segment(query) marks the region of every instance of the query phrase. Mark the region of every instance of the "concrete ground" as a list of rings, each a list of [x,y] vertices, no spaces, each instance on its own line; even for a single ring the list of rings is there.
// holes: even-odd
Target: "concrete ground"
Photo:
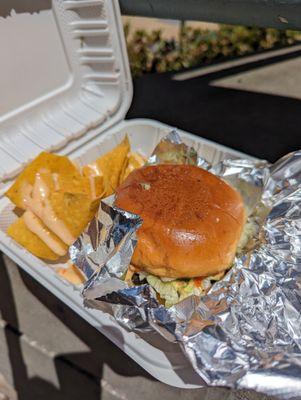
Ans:
[[[138,78],[134,81],[134,97],[127,118],[146,118],[155,119],[191,132],[195,134],[244,152],[270,161],[274,161],[286,153],[301,148],[300,128],[301,124],[301,45],[271,51],[214,64],[182,73],[147,74]]]
[[[0,263],[0,399],[39,400],[75,400],[84,398],[88,400],[148,400],[180,398],[184,400],[266,400],[271,398],[251,392],[212,388],[193,390],[183,390],[170,387],[155,380],[121,351],[26,274],[7,259]],[[135,81],[135,94],[128,118],[141,117],[157,119],[254,155],[273,161],[286,152],[300,147],[301,105],[301,78],[299,72],[301,65],[301,49],[298,47],[291,49],[228,62],[190,71],[185,74],[168,74],[143,76]]]

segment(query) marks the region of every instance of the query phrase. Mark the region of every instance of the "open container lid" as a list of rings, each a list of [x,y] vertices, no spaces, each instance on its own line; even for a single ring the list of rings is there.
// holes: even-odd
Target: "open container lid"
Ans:
[[[132,85],[118,0],[42,0],[36,1],[10,0],[7,6],[1,7],[0,22],[0,50],[1,54],[0,97],[0,195],[23,167],[42,151],[55,151],[62,154],[68,154],[103,131],[123,120],[132,100]]]

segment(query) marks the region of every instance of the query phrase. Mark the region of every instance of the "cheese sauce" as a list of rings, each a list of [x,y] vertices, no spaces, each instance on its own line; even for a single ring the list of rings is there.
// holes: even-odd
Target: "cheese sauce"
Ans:
[[[64,256],[66,253],[66,248],[59,242],[54,238],[49,230],[45,228],[42,222],[28,209],[23,215],[24,221],[28,229],[39,237],[54,253],[60,256]]]
[[[43,180],[40,174],[38,173],[33,187],[30,185],[25,185],[22,189],[22,193],[23,203],[26,209],[31,211],[42,220],[45,225],[62,240],[65,244],[69,245],[73,244],[76,239],[71,233],[65,224],[55,214],[51,206],[49,199],[49,189]]]
[[[91,198],[94,199],[96,198],[96,192],[95,181],[95,177],[93,176],[89,176],[89,180],[91,193]]]

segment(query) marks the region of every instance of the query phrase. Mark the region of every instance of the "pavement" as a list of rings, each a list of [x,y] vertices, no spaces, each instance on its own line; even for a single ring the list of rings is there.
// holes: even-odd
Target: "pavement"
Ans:
[[[103,336],[8,259],[4,257],[0,265],[0,399],[39,400],[83,400],[140,400],[173,399],[178,397],[185,400],[272,400],[268,397],[248,391],[233,391],[223,388],[209,388],[190,390],[174,388],[157,381]],[[256,156],[273,161],[287,152],[299,148],[301,143],[299,130],[301,125],[301,82],[298,72],[301,66],[301,52],[299,46],[291,49],[237,60],[232,60],[177,74],[147,75],[134,80],[135,96],[127,118],[153,118]]]
[[[288,152],[298,149],[301,145],[300,133],[301,119],[301,50],[299,45],[274,51],[269,51],[250,56],[233,59],[188,71],[184,73],[145,74],[134,81],[134,98],[126,118],[148,118],[161,121],[257,157],[266,159],[272,162]]]

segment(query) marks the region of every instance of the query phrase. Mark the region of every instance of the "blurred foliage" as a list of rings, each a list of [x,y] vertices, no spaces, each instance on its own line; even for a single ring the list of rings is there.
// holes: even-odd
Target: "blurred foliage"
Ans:
[[[291,31],[284,31],[268,28],[269,29],[250,27],[221,25],[218,30],[196,29],[188,26],[182,25],[179,35],[179,40],[163,38],[162,31],[158,30],[150,32],[142,30],[138,30],[131,34],[130,24],[124,26],[131,70],[134,77],[143,73],[156,72],[177,71],[181,69],[195,66],[225,57],[232,57],[239,56],[258,51],[281,46],[291,45],[301,40],[301,32]]]

